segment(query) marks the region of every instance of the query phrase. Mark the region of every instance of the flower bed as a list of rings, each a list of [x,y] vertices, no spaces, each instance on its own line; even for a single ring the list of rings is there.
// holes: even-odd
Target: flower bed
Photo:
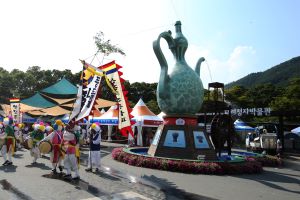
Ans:
[[[275,156],[266,155],[264,156],[260,156],[254,157],[250,156],[246,156],[246,160],[252,161],[253,160],[260,162],[263,165],[261,166],[270,167],[278,167],[283,165],[283,163],[282,159],[279,158]]]
[[[194,161],[176,160],[161,158],[156,158],[145,156],[133,154],[123,151],[123,147],[113,149],[112,154],[113,159],[133,166],[150,168],[155,169],[171,171],[178,172],[200,174],[214,174],[218,175],[229,174],[243,174],[248,173],[246,174],[258,173],[262,172],[262,163],[253,158],[249,158],[242,162],[204,162]]]

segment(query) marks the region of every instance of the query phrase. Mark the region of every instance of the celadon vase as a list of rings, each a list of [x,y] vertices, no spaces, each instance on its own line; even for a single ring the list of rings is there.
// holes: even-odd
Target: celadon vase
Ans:
[[[181,22],[177,21],[175,25],[175,36],[173,39],[171,31],[167,31],[162,33],[158,36],[158,39],[153,42],[153,48],[156,56],[159,62],[161,69],[159,80],[157,88],[157,101],[161,111],[165,113],[169,116],[174,115],[179,115],[183,116],[188,115],[195,115],[200,109],[202,105],[203,101],[204,91],[202,82],[200,78],[200,68],[201,64],[205,59],[202,57],[199,59],[194,70],[186,63],[185,57],[185,53],[188,47],[188,42],[182,33],[181,28]],[[176,62],[172,72],[168,73],[168,64],[162,51],[160,45],[160,39],[162,38],[166,40],[169,48],[173,55]]]

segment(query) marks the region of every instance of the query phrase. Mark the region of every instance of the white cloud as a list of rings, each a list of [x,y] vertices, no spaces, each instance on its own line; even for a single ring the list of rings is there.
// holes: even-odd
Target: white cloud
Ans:
[[[252,72],[253,69],[253,65],[256,65],[256,52],[252,46],[236,46],[230,55],[228,61],[226,62],[228,67],[229,67],[229,81],[235,81],[240,78]]]
[[[205,57],[206,61],[202,63],[200,75],[204,86],[206,89],[209,82],[218,82],[227,83],[238,80],[238,79],[243,77],[252,72],[253,66],[257,65],[256,50],[251,46],[236,46],[225,60],[223,60],[215,56],[213,51],[208,48],[201,48],[195,45],[190,45],[188,50],[186,54],[186,59],[189,64],[193,69],[199,57]]]

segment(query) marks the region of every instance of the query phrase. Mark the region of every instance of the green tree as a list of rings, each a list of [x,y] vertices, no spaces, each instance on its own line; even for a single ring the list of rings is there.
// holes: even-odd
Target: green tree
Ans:
[[[120,53],[122,55],[126,55],[124,51],[116,45],[112,44],[110,40],[108,40],[104,39],[104,33],[100,31],[101,32],[97,33],[95,37],[94,36],[95,43],[98,49],[97,53],[96,54],[100,52],[101,53],[102,53],[106,56],[107,56],[112,53]]]
[[[142,98],[144,102],[147,102],[152,100],[156,100],[156,93],[157,83],[147,83],[143,82],[139,83],[140,82],[136,82],[130,85],[130,87],[128,97],[130,101],[137,103],[140,98]]]
[[[246,94],[248,91],[249,90],[242,86],[235,86],[229,89],[225,90],[225,97],[226,101],[229,101],[230,103],[239,107],[243,107],[248,105],[249,103]]]
[[[281,94],[277,95],[279,96],[275,98],[271,101],[270,106],[273,109],[271,110],[282,111],[299,110],[300,108],[300,78],[295,78],[290,80],[288,86],[284,89],[281,90]]]
[[[278,95],[278,91],[276,87],[273,85],[269,83],[268,84],[264,84],[256,86],[252,88],[250,88],[246,94],[247,101],[249,102],[249,107],[268,107],[271,102],[275,96],[276,97]]]
[[[6,70],[0,67],[0,102],[3,103],[7,103],[10,101],[7,99],[11,98],[13,94],[12,95],[11,89],[11,85],[12,79],[11,81],[10,73]]]

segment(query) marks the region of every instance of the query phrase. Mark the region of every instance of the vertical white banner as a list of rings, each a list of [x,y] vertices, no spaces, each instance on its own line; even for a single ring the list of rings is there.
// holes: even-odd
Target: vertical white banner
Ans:
[[[113,61],[111,64],[107,64],[100,67],[100,69],[107,73],[106,74],[107,78],[112,85],[112,86],[117,93],[116,96],[116,100],[119,106],[119,123],[118,127],[121,131],[124,128],[129,127],[131,130],[131,123],[129,114],[126,102],[122,88],[120,77],[118,72],[116,64]]]
[[[21,122],[20,117],[20,99],[16,98],[12,98],[11,100],[10,98],[11,113],[14,123],[19,123]]]
[[[82,94],[81,109],[79,114],[76,119],[76,121],[77,121],[89,115],[94,104],[98,91],[101,80],[101,77],[94,74],[92,79],[85,88],[82,89]]]

